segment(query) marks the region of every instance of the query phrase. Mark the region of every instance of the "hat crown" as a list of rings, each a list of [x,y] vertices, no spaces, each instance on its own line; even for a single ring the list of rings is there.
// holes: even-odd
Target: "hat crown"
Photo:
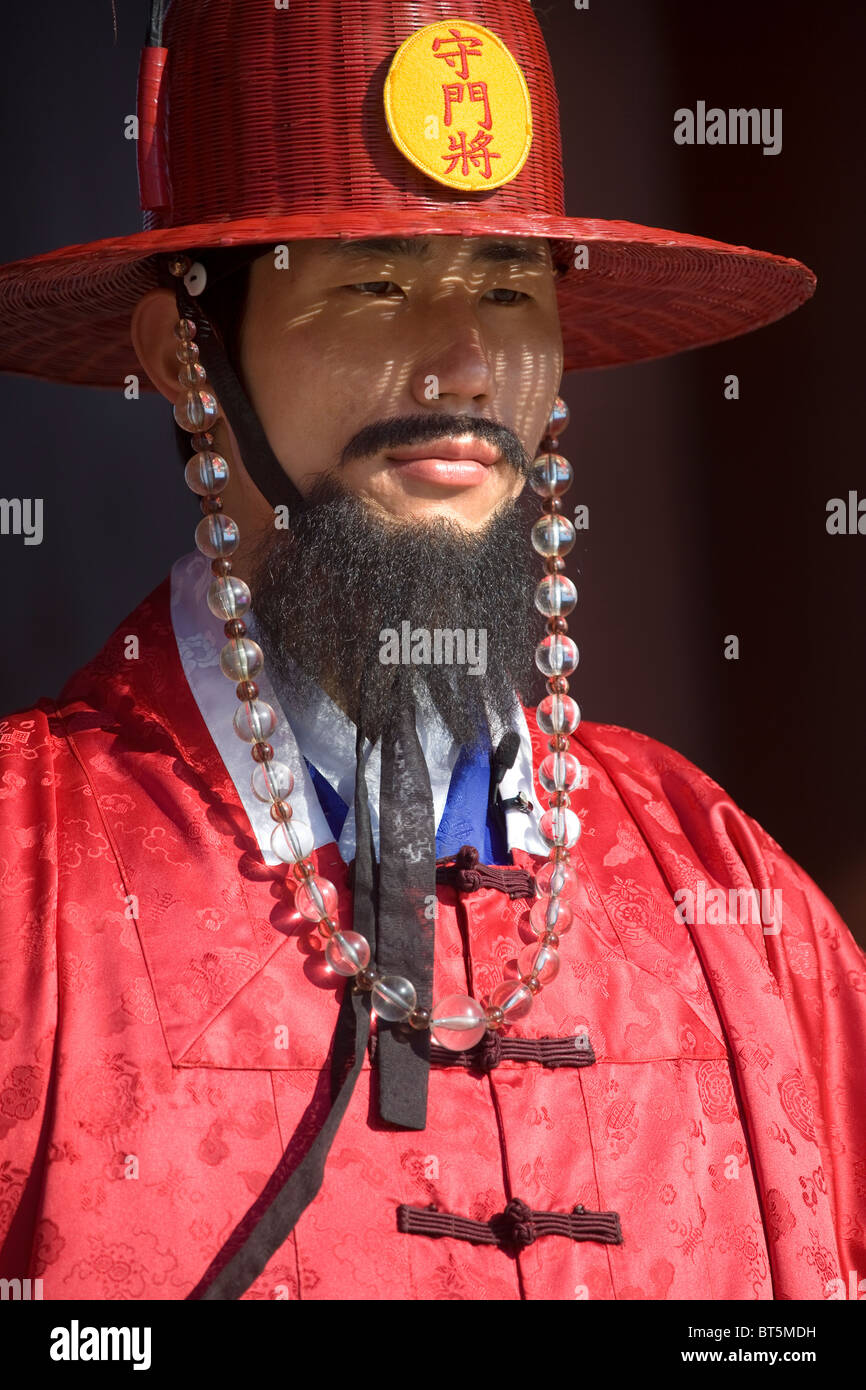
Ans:
[[[142,187],[145,230],[271,216],[335,213],[381,213],[383,234],[388,230],[388,214],[418,212],[429,226],[431,210],[464,207],[491,214],[562,216],[564,205],[559,112],[549,54],[529,0],[472,0],[456,6],[437,0],[292,0],[286,9],[256,0],[171,0],[161,39],[167,52],[155,109],[157,180],[162,206]],[[444,21],[484,26],[504,44],[523,73],[532,107],[532,142],[524,164],[512,180],[497,188],[468,191],[447,187],[415,166],[392,139],[385,114],[384,90],[389,68],[401,44],[422,27]],[[456,76],[443,65],[443,84]]]
[[[161,284],[167,255],[227,246],[273,246],[306,239],[444,235],[548,238],[559,273],[556,282],[566,370],[641,361],[733,337],[787,314],[811,295],[816,278],[796,261],[661,228],[564,215],[559,115],[549,56],[529,0],[464,0],[456,10],[442,0],[174,0],[162,21],[163,0],[155,0],[139,73],[137,154],[145,230],[60,249],[0,267],[0,370],[115,388],[140,368],[129,333],[130,312],[144,294]],[[471,170],[445,183],[455,131],[475,147]],[[483,40],[483,62],[476,43],[461,58],[446,37],[452,27]],[[441,123],[426,149],[428,114]],[[444,31],[442,45],[426,31],[431,25]]]

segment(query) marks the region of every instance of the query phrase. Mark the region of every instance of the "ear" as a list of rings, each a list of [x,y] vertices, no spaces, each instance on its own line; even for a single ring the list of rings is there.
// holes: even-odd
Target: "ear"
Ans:
[[[149,291],[135,306],[130,320],[130,336],[141,366],[156,389],[173,405],[181,389],[178,380],[179,363],[176,356],[177,341],[173,330],[179,317],[174,292],[166,288]]]

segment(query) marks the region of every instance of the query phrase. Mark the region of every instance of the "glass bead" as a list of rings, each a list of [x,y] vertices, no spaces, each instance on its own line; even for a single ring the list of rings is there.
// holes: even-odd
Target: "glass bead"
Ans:
[[[530,910],[529,918],[532,931],[539,936],[543,936],[546,932],[555,931],[558,936],[562,936],[570,930],[573,923],[573,912],[571,907],[559,897],[553,896],[537,900]]]
[[[246,614],[251,604],[251,591],[244,581],[235,576],[228,575],[215,578],[208,589],[207,604],[211,613],[222,621],[226,621],[239,618]]]
[[[537,668],[546,676],[567,676],[573,673],[579,663],[579,651],[576,643],[568,636],[561,634],[552,634],[544,638],[537,646],[535,658]]]
[[[175,323],[174,332],[177,339],[182,342],[196,337],[197,330],[195,324],[192,320],[185,318],[181,318]]]
[[[582,772],[581,764],[573,754],[566,752],[557,752],[546,755],[538,768],[538,775],[541,786],[548,792],[563,791],[572,791],[580,785]]]
[[[551,947],[542,943],[531,943],[522,950],[518,957],[518,966],[521,976],[527,976],[534,973],[542,985],[547,985],[555,978],[559,971],[561,962],[559,954]]]
[[[505,1022],[509,1023],[525,1017],[530,1011],[533,998],[532,992],[519,980],[504,980],[493,989],[490,998],[491,1005],[502,1010]]]
[[[264,657],[261,648],[248,637],[240,637],[227,642],[220,652],[220,665],[224,675],[235,682],[253,678],[264,668]]]
[[[569,734],[575,731],[580,721],[581,715],[577,702],[567,695],[549,694],[538,704],[536,712],[536,721],[541,732],[549,736],[557,734]]]
[[[212,450],[204,450],[193,455],[187,463],[184,476],[186,484],[190,490],[200,496],[212,495],[221,492],[228,482],[230,472],[228,463],[222,455]]]
[[[372,990],[372,1008],[379,1017],[389,1022],[396,1022],[405,1019],[416,1006],[417,1002],[416,991],[410,980],[394,975],[384,975],[377,979]]]
[[[579,886],[578,876],[570,866],[552,861],[547,861],[535,876],[537,886],[543,896],[548,894],[561,897],[570,898],[576,894]]]
[[[265,803],[286,799],[290,796],[294,786],[294,777],[288,766],[279,760],[256,764],[251,776],[251,789],[256,798]]]
[[[328,964],[335,973],[347,977],[357,975],[369,963],[371,952],[369,943],[361,934],[351,931],[336,933],[329,938],[325,950],[325,956]]]
[[[440,1046],[456,1051],[470,1048],[480,1041],[487,1030],[485,1010],[480,1003],[467,995],[457,993],[450,995],[434,1006],[431,1017],[431,1035]]]
[[[233,725],[236,735],[243,741],[249,743],[267,740],[273,733],[277,726],[277,716],[272,706],[260,700],[242,702],[238,707],[233,718]]]
[[[562,515],[545,515],[538,519],[532,528],[531,537],[533,547],[541,556],[558,556],[566,554],[573,548],[576,536],[575,530],[571,522]]]
[[[558,438],[568,425],[570,418],[570,409],[562,397],[557,396],[547,426],[547,433],[554,438]]]
[[[297,887],[295,893],[295,907],[302,917],[312,922],[318,922],[323,918],[333,916],[336,912],[338,904],[337,890],[332,882],[321,876],[313,874]]]
[[[200,363],[186,363],[180,365],[177,375],[178,384],[183,388],[193,388],[203,385],[207,379],[206,371]]]
[[[178,362],[184,364],[194,364],[199,362],[200,352],[198,345],[192,341],[178,341],[175,354]]]
[[[272,833],[270,842],[273,852],[282,862],[295,863],[306,858],[312,852],[314,845],[314,833],[309,825],[293,817],[290,821],[279,823]]]
[[[534,459],[529,477],[529,483],[535,493],[546,499],[561,496],[570,486],[573,479],[573,471],[569,462],[560,454],[544,453]]]
[[[565,615],[574,609],[578,598],[576,586],[565,575],[548,575],[538,584],[535,594],[535,608],[547,617]]]
[[[174,418],[179,427],[187,432],[192,433],[210,429],[220,417],[220,409],[216,397],[208,388],[199,386],[189,388],[178,395],[174,407]]]
[[[540,834],[549,845],[561,845],[569,848],[577,842],[581,833],[581,823],[576,813],[566,807],[555,807],[545,812],[538,822]]]
[[[199,551],[208,558],[213,559],[221,558],[234,552],[239,544],[239,533],[235,522],[229,517],[223,514],[211,514],[202,518],[195,529],[195,542]]]

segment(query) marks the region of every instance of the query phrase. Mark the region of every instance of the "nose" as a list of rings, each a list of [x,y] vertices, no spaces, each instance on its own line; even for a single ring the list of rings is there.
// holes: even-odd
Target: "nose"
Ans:
[[[432,402],[439,402],[442,409],[452,413],[483,414],[493,406],[496,385],[492,359],[475,309],[456,294],[444,297],[431,311],[435,317],[435,324],[426,316],[425,342],[415,361],[409,383],[413,399],[428,410]]]

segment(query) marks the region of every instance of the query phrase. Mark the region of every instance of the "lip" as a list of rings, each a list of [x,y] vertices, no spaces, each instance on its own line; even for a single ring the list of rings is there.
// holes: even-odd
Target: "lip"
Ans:
[[[404,476],[448,486],[461,487],[476,486],[484,482],[490,469],[502,457],[494,446],[484,441],[470,439],[462,441],[443,438],[427,444],[398,449],[386,455],[387,462],[399,467]]]
[[[489,468],[501,458],[500,452],[490,443],[475,439],[459,440],[443,437],[422,445],[397,449],[386,455],[389,461],[400,463],[431,459],[456,462],[473,461]]]

